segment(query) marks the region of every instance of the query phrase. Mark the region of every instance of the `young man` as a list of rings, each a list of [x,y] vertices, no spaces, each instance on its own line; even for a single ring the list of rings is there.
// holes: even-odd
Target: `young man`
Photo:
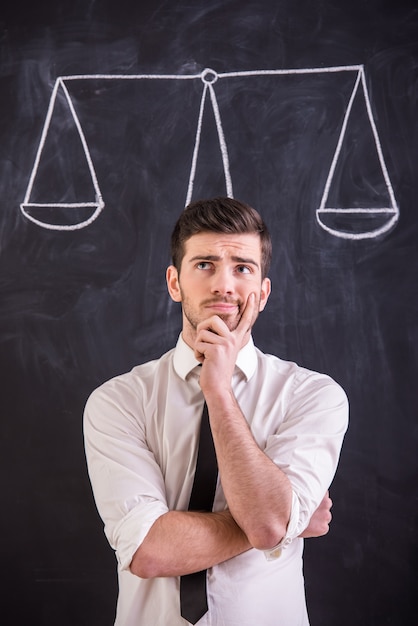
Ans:
[[[180,615],[180,577],[206,569],[207,611],[196,621],[201,626],[304,626],[308,625],[302,569],[303,537],[325,534],[330,517],[327,491],[335,472],[348,419],[347,399],[342,389],[330,378],[262,353],[252,343],[251,328],[268,301],[271,285],[267,276],[271,254],[271,239],[257,211],[233,199],[221,198],[190,204],[181,215],[172,233],[172,264],[167,271],[167,284],[171,299],[182,304],[183,326],[176,347],[158,360],[141,365],[103,385],[91,395],[85,410],[85,436],[88,467],[97,506],[105,525],[106,536],[116,552],[119,566],[119,595],[116,622],[117,626],[184,626],[191,623]],[[188,510],[195,470],[202,408],[206,402],[219,473],[212,511]]]

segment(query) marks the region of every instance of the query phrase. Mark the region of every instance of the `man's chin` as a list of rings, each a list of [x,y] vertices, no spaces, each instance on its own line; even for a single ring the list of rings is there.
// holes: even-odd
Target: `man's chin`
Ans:
[[[235,330],[237,327],[240,319],[241,318],[237,315],[219,314],[218,316],[222,319],[227,326],[228,328],[231,332]]]

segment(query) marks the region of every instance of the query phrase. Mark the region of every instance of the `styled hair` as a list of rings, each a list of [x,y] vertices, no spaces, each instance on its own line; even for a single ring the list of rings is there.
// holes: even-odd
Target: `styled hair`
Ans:
[[[261,268],[262,278],[266,277],[270,266],[272,251],[271,237],[267,228],[261,217],[255,209],[233,198],[219,197],[213,199],[196,201],[188,205],[177,220],[171,236],[171,250],[172,262],[179,274],[185,251],[185,242],[192,236],[202,232],[231,233],[241,234],[250,233],[255,233],[259,235],[261,248]]]

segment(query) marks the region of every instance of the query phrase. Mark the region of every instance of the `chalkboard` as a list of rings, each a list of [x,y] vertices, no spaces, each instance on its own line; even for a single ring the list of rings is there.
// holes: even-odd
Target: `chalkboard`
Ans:
[[[174,344],[180,327],[180,311],[167,296],[164,279],[171,228],[187,200],[227,194],[252,204],[264,217],[273,235],[272,296],[253,333],[259,348],[336,378],[350,398],[350,424],[331,494],[334,504],[330,534],[305,543],[305,575],[311,626],[414,625],[417,616],[416,581],[418,566],[417,446],[418,304],[417,273],[418,250],[417,189],[418,11],[414,2],[270,1],[113,2],[13,2],[0,13],[0,312],[2,553],[2,623],[48,626],[109,626],[113,621],[117,593],[115,558],[105,539],[88,482],[82,440],[82,411],[88,395],[100,383],[162,353]]]

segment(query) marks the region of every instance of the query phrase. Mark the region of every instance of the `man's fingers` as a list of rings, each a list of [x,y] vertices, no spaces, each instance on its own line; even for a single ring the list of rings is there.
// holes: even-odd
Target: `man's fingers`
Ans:
[[[222,319],[217,316],[214,316],[199,324],[195,344],[195,356],[202,364],[205,359],[205,350],[212,345],[222,343],[222,338],[229,333],[228,327]]]
[[[240,319],[235,331],[241,332],[243,336],[251,330],[253,317],[254,317],[254,311],[256,303],[255,293],[251,292],[248,297]]]
[[[220,316],[215,315],[210,317],[199,323],[197,327],[197,333],[198,337],[206,331],[210,332],[217,335],[228,334],[228,328],[225,322],[219,317]]]

